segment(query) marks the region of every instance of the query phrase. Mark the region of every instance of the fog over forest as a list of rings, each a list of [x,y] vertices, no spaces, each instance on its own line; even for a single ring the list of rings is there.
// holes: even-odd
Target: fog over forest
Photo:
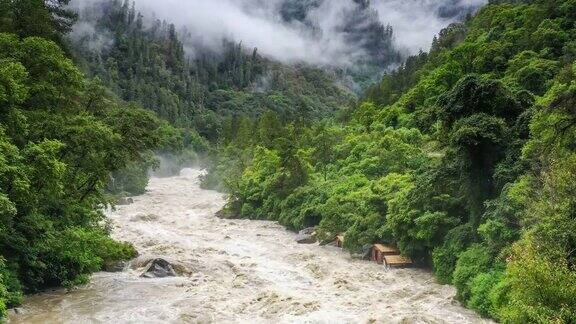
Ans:
[[[413,54],[429,48],[432,39],[440,30],[481,6],[487,0],[376,0],[372,1],[358,0],[217,0],[210,1],[193,0],[137,0],[135,4],[136,9],[144,14],[144,19],[150,23],[158,19],[173,23],[181,30],[185,29],[189,36],[186,48],[191,55],[200,46],[218,50],[222,43],[223,38],[243,43],[246,48],[257,47],[262,54],[286,63],[301,62],[332,65],[348,66],[365,58],[368,54],[365,45],[374,42],[374,34],[361,32],[376,24],[392,27],[395,47],[403,54]],[[80,11],[84,8],[102,4],[103,0],[73,0],[71,5]],[[92,27],[85,22],[76,25],[75,33],[81,35],[92,31]],[[101,44],[106,44],[106,37],[100,37]]]

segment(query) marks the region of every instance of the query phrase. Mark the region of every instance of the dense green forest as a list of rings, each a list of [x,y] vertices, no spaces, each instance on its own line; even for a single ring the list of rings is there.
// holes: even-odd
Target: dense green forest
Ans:
[[[100,33],[112,34],[110,47],[95,47],[97,34],[68,37],[80,17],[68,8],[69,0],[0,0],[0,216],[0,317],[5,315],[6,309],[22,302],[23,294],[36,292],[49,287],[70,286],[86,282],[89,274],[117,261],[133,257],[137,252],[128,244],[109,239],[109,227],[102,208],[115,203],[118,196],[144,193],[150,170],[159,167],[158,155],[174,164],[174,173],[183,165],[197,161],[198,155],[208,151],[210,143],[217,142],[228,125],[239,119],[255,118],[270,110],[286,121],[320,120],[354,103],[355,97],[346,87],[338,84],[341,71],[330,72],[307,65],[287,66],[262,57],[256,49],[246,50],[234,42],[223,41],[223,53],[203,49],[192,59],[184,53],[184,45],[178,38],[186,39],[186,31],[177,33],[174,26],[160,21],[144,26],[141,15],[126,1],[103,2],[80,13],[81,23],[93,23]]]
[[[346,233],[345,248],[355,253],[367,244],[381,242],[393,244],[423,267],[432,267],[439,282],[456,285],[458,300],[484,316],[508,323],[575,323],[576,319],[576,0],[495,0],[462,23],[450,25],[433,40],[431,51],[407,58],[401,66],[364,91],[359,104],[346,81],[351,78],[361,90],[384,68],[401,60],[393,46],[393,30],[379,23],[365,0],[354,0],[359,6],[344,27],[350,39],[372,39],[371,43],[356,42],[369,55],[353,69],[324,69],[305,64],[283,65],[238,42],[223,40],[221,52],[199,46],[190,54],[191,35],[167,22],[148,20],[127,1],[98,2],[77,14],[67,9],[68,0],[0,0],[0,315],[22,301],[22,295],[55,286],[70,286],[87,281],[88,275],[113,262],[133,257],[136,252],[129,244],[112,241],[102,209],[121,195],[144,193],[150,169],[158,167],[157,154],[177,161],[176,169],[205,155],[208,172],[202,185],[229,193],[224,216],[276,220],[293,230],[316,225],[321,236],[328,240],[338,233]],[[284,1],[280,19],[314,27],[303,13],[320,2],[313,0]],[[68,35],[78,18],[91,32]],[[447,16],[463,14],[448,4],[442,13]]]
[[[493,1],[464,23],[449,26],[435,39],[431,50],[408,59],[404,65],[367,91],[362,104],[341,114],[339,120],[326,120],[309,125],[285,121],[272,110],[256,119],[238,118],[225,122],[219,148],[212,156],[209,175],[204,179],[205,186],[225,189],[231,195],[224,214],[231,217],[277,220],[293,230],[314,225],[326,239],[345,232],[347,249],[358,252],[366,243],[383,242],[394,244],[422,265],[432,267],[439,282],[456,285],[458,300],[481,314],[508,323],[576,323],[576,0],[536,0],[531,1]]]
[[[2,0],[0,6],[0,318],[5,315],[6,307],[19,305],[24,294],[55,286],[69,286],[85,282],[89,274],[112,262],[133,257],[136,252],[131,245],[112,240],[102,209],[114,200],[114,195],[126,191],[134,193],[142,191],[147,183],[148,169],[156,163],[152,153],[165,151],[176,154],[187,146],[185,131],[173,127],[149,111],[119,99],[103,86],[99,79],[87,79],[63,49],[64,35],[75,21],[75,14],[64,8],[68,1]]]
[[[150,22],[127,1],[117,1],[99,2],[82,10],[80,16],[82,23],[95,29],[73,38],[71,46],[78,61],[90,77],[98,77],[112,90],[124,100],[135,102],[154,111],[161,117],[180,127],[195,129],[205,138],[214,142],[219,139],[225,119],[229,116],[246,116],[254,118],[269,110],[273,111],[284,121],[299,119],[314,120],[328,117],[354,101],[355,97],[346,86],[337,84],[344,71],[328,71],[305,64],[284,65],[259,55],[258,49],[244,49],[242,44],[222,39],[222,51],[217,51],[195,44],[186,30],[177,31],[175,26],[164,21],[157,20]],[[185,53],[184,46],[193,48],[193,58]]]

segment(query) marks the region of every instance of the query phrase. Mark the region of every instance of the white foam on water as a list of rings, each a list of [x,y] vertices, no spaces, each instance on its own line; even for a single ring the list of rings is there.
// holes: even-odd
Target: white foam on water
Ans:
[[[217,192],[200,189],[198,177],[203,171],[194,169],[185,169],[179,177],[151,179],[147,193],[134,199],[134,204],[120,207],[108,214],[114,225],[113,235],[116,239],[132,242],[143,257],[160,257],[184,267],[187,274],[180,277],[157,279],[140,278],[137,269],[118,273],[98,273],[93,275],[90,284],[68,291],[62,289],[28,297],[18,314],[12,314],[10,322],[18,323],[331,323],[490,323],[454,302],[455,289],[450,286],[437,284],[429,272],[417,269],[388,270],[374,263],[351,259],[348,254],[336,248],[295,244],[295,235],[274,222],[242,220],[225,220],[217,218],[214,214],[224,206],[224,196]]]

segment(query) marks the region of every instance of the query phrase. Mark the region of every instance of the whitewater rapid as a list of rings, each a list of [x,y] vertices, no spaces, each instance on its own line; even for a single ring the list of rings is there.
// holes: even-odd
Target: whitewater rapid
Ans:
[[[272,222],[243,220],[222,220],[214,215],[224,205],[224,196],[217,192],[200,189],[198,177],[201,170],[187,169],[178,177],[151,179],[147,193],[134,199],[134,203],[109,212],[114,238],[133,243],[141,255],[138,260],[157,257],[176,263],[183,274],[178,277],[149,279],[140,277],[140,272],[130,267],[120,273],[98,273],[93,275],[89,284],[69,291],[61,289],[28,297],[22,307],[10,317],[10,323],[489,323],[463,307],[454,300],[455,290],[450,286],[437,284],[429,272],[416,269],[387,270],[381,266],[370,262],[351,259],[348,254],[335,247],[321,247],[317,245],[299,245],[294,242],[295,235]]]

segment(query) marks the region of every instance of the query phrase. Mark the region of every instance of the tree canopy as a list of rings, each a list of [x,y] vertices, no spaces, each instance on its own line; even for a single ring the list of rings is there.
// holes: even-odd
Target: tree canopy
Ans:
[[[226,211],[229,216],[276,220],[293,229],[317,225],[317,231],[326,240],[338,233],[346,233],[345,248],[358,252],[364,245],[378,242],[393,244],[423,266],[431,266],[440,282],[455,284],[459,301],[481,314],[508,323],[571,323],[576,321],[576,257],[574,185],[576,177],[576,95],[576,18],[576,3],[572,0],[539,0],[535,1],[493,1],[464,23],[449,26],[434,40],[431,52],[415,55],[367,91],[362,102],[351,111],[344,122],[333,120],[306,126],[288,123],[272,134],[265,130],[269,117],[254,124],[255,133],[269,134],[268,138],[255,138],[238,131],[214,155],[210,174],[204,179],[207,186],[219,184],[230,191],[230,199]]]

